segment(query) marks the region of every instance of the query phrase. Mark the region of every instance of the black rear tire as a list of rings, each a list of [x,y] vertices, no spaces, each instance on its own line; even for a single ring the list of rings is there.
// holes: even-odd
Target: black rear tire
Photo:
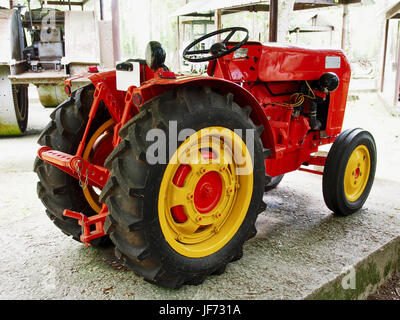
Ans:
[[[107,218],[105,228],[115,246],[116,257],[120,259],[138,275],[150,282],[166,288],[178,288],[184,284],[198,285],[202,283],[208,275],[222,273],[229,262],[241,259],[243,242],[256,235],[255,223],[258,213],[264,208],[263,201],[265,167],[262,144],[259,135],[262,131],[257,129],[249,117],[248,112],[244,111],[234,102],[232,94],[222,95],[206,88],[194,88],[190,87],[168,92],[146,103],[139,114],[124,126],[120,132],[123,140],[106,161],[106,166],[111,172],[111,176],[100,197],[108,206],[110,213]],[[177,121],[178,133],[181,129],[190,128],[197,131],[207,127],[218,126],[233,129],[256,129],[254,151],[253,192],[247,213],[241,225],[230,241],[217,252],[196,258],[185,256],[169,245],[163,233],[159,219],[158,204],[159,192],[167,164],[148,164],[146,157],[146,152],[151,143],[145,140],[146,134],[153,128],[163,128],[167,135],[168,145],[168,121]],[[182,143],[178,142],[177,148]]]
[[[34,166],[34,171],[38,174],[39,180],[37,187],[37,192],[38,196],[46,208],[46,212],[48,216],[58,228],[67,235],[80,242],[81,228],[78,224],[78,220],[63,216],[63,211],[66,209],[82,213],[87,216],[91,216],[96,214],[87,201],[84,196],[82,188],[79,184],[78,180],[48,163],[43,161],[37,157]],[[93,100],[94,87],[90,85],[73,92],[72,96],[62,103],[51,115],[51,121],[42,133],[38,142],[42,146],[47,146],[55,150],[70,154],[75,154],[85,129],[89,113]],[[92,125],[89,134],[89,138],[109,117],[108,113],[104,107],[99,109],[98,113]],[[112,244],[107,236],[90,242],[94,246],[100,246]]]
[[[370,193],[374,181],[377,159],[376,145],[373,137],[369,132],[362,129],[357,128],[347,130],[340,134],[333,144],[326,160],[323,177],[323,194],[325,202],[328,208],[338,215],[346,216],[351,214],[360,210],[366,201]],[[350,159],[355,149],[365,147],[369,156],[369,164],[368,177],[364,176],[365,186],[354,199],[350,198],[349,194],[346,194],[345,183],[346,170]],[[355,174],[354,170],[351,174]]]

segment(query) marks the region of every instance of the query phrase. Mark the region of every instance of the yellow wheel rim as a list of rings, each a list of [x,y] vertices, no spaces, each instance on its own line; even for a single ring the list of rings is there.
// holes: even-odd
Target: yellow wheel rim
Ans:
[[[160,226],[166,240],[175,251],[187,257],[198,258],[210,255],[218,251],[230,241],[243,223],[249,207],[253,191],[253,165],[249,150],[241,138],[229,129],[221,127],[210,127],[201,130],[189,137],[177,150],[167,166],[161,183],[158,201],[158,207]]]
[[[344,187],[345,195],[348,201],[353,202],[357,201],[360,198],[364,191],[368,182],[370,174],[371,164],[370,154],[368,148],[363,145],[359,145],[353,152],[349,158],[345,173],[344,180]]]
[[[97,144],[102,143],[100,142],[112,133],[112,129],[114,125],[114,120],[110,119],[101,126],[93,135],[87,144],[84,151],[83,155],[83,159],[92,163],[94,156],[94,150]],[[93,188],[89,186],[83,188],[83,192],[85,197],[92,209],[98,213],[101,211],[101,204],[99,200],[99,193]],[[103,163],[93,163],[99,165],[103,165]]]

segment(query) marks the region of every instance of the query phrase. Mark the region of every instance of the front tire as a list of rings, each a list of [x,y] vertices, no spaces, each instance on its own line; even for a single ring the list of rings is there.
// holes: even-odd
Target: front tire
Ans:
[[[106,161],[106,167],[111,170],[111,176],[101,196],[111,212],[106,221],[105,228],[116,248],[116,256],[124,261],[135,273],[151,283],[170,288],[178,288],[184,284],[201,284],[209,274],[221,274],[229,262],[240,259],[244,242],[256,234],[255,221],[262,207],[265,169],[260,133],[250,119],[248,114],[235,103],[231,94],[223,95],[207,89],[189,87],[166,93],[146,103],[139,114],[119,132],[123,140]],[[212,135],[218,141],[205,146],[190,143],[190,138],[174,146],[169,143],[171,133],[168,129],[171,122],[176,124],[178,134],[184,129],[190,128],[195,135],[187,134],[192,138],[210,128],[217,128],[224,132],[231,132],[235,129],[252,130],[254,134],[254,161],[250,160],[253,171],[238,177],[233,169],[236,161],[229,165],[212,164],[210,159],[221,159],[217,145],[224,150],[229,149],[225,139],[216,133]],[[151,164],[147,152],[152,147],[146,138],[152,128],[166,131],[166,150],[172,149],[174,155],[167,164]],[[192,150],[205,164],[194,161],[184,164],[179,161],[181,154],[192,154]],[[240,141],[246,141],[245,134]]]
[[[375,175],[377,158],[375,141],[372,135],[367,131],[360,129],[351,129],[343,132],[334,142],[326,160],[323,177],[323,193],[325,202],[328,208],[338,215],[347,216],[361,209],[368,197],[373,184]]]

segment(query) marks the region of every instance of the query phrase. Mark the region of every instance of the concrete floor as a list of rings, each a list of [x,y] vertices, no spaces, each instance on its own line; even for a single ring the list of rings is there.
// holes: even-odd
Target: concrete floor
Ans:
[[[185,286],[180,290],[176,291],[159,288],[142,280],[116,262],[111,249],[103,250],[87,248],[64,235],[49,220],[36,194],[37,175],[31,171],[38,147],[36,143],[39,133],[47,124],[51,110],[45,110],[36,103],[31,104],[28,136],[12,138],[0,138],[0,239],[1,243],[0,262],[0,299],[302,299],[358,262],[387,243],[400,236],[400,172],[397,168],[400,158],[400,120],[387,115],[374,94],[364,94],[360,100],[350,100],[345,127],[364,127],[373,133],[377,141],[379,158],[376,181],[369,199],[362,211],[345,218],[334,217],[325,206],[322,195],[321,177],[301,172],[289,173],[278,188],[263,197],[269,208],[261,214],[257,223],[258,235],[244,245],[244,258],[229,265],[224,275],[210,277],[200,286]]]

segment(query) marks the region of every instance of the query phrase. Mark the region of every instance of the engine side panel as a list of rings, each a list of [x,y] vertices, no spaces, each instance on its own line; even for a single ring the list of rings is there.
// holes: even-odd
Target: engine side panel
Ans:
[[[325,72],[332,72],[336,73],[340,80],[340,85],[338,89],[330,95],[330,102],[326,130],[328,136],[336,135],[341,132],[348,93],[351,74],[350,64],[342,50],[314,50],[296,47],[279,47],[278,46],[263,46],[262,53],[258,68],[259,80],[266,82],[312,80],[318,80]]]
[[[258,72],[260,81],[281,81],[304,80],[317,80],[324,72],[335,72],[342,81],[350,81],[350,67],[347,59],[341,50],[315,50],[296,47],[291,47],[263,46]]]

